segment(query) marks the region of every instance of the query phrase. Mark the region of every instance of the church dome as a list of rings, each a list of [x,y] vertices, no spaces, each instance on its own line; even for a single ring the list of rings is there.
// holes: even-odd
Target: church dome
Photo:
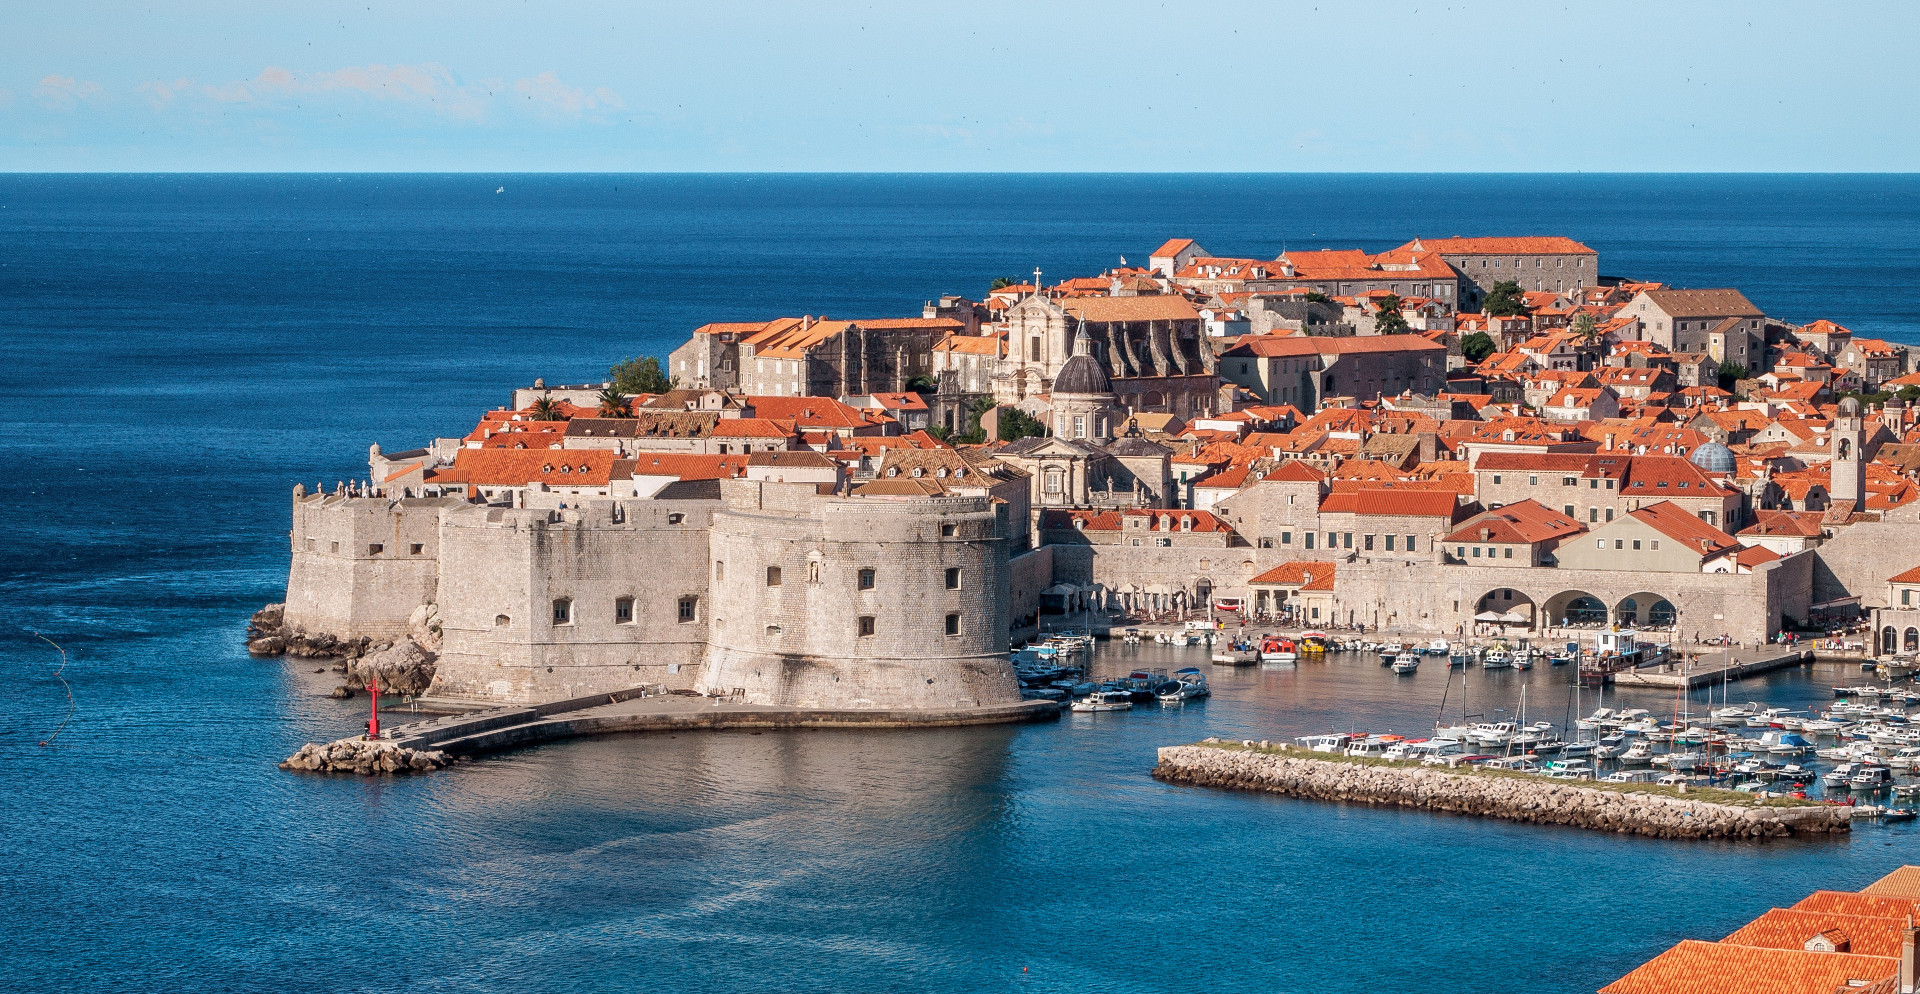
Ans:
[[[1735,457],[1728,447],[1717,442],[1708,441],[1695,449],[1691,456],[1690,461],[1705,472],[1712,474],[1725,474],[1732,473],[1736,467]]]
[[[1113,392],[1109,377],[1097,359],[1088,354],[1076,354],[1068,359],[1055,374],[1051,388],[1054,394],[1109,395]]]

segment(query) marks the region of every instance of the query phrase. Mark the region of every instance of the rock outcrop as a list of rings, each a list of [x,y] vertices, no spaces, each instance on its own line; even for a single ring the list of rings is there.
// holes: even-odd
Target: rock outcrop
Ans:
[[[433,679],[442,637],[440,619],[435,605],[427,604],[416,608],[408,620],[409,635],[401,639],[376,641],[367,637],[342,637],[329,633],[311,633],[285,623],[284,604],[268,604],[251,617],[248,629],[248,653],[264,657],[281,656],[339,658],[345,659],[346,690],[362,689],[373,679],[383,692],[418,693],[424,691]]]
[[[1539,778],[1462,772],[1408,765],[1362,764],[1315,757],[1311,752],[1284,747],[1226,748],[1204,744],[1161,748],[1154,778],[1184,785],[1258,791],[1322,800],[1366,802],[1673,839],[1755,839],[1851,831],[1846,808],[1820,805],[1774,806],[1725,804]]]
[[[373,640],[365,637],[345,638],[329,633],[309,633],[302,629],[286,624],[284,618],[284,604],[267,604],[250,618],[247,636],[249,653],[256,656],[351,657],[362,655],[373,645]]]
[[[430,771],[448,765],[453,759],[447,754],[437,750],[418,750],[401,747],[391,742],[361,739],[346,739],[326,744],[309,743],[278,766],[285,770],[372,775]]]
[[[428,603],[416,607],[409,617],[407,624],[409,638],[428,653],[436,655],[442,650],[442,629],[437,604]]]
[[[434,676],[436,656],[408,637],[395,643],[380,643],[373,652],[350,658],[347,663],[347,686],[356,688],[376,684],[383,693],[415,694],[425,691]]]

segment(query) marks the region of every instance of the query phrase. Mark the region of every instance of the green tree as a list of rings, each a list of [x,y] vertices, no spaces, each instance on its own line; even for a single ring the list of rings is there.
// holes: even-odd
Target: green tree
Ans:
[[[647,356],[627,359],[610,368],[611,388],[625,394],[660,394],[672,389],[678,381],[667,373],[665,365],[656,357]]]
[[[1309,289],[1304,298],[1307,302],[1314,303],[1331,303],[1331,298],[1317,289]]]
[[[544,394],[531,405],[531,412],[538,421],[558,421],[567,419],[560,406],[561,402],[552,397],[551,394]]]
[[[1749,371],[1745,364],[1729,359],[1720,363],[1716,373],[1723,389],[1731,389],[1734,382],[1748,377]]]
[[[633,415],[630,408],[631,398],[613,387],[609,387],[600,391],[598,395],[598,415],[603,418],[631,418]]]
[[[1383,335],[1407,333],[1410,327],[1401,312],[1402,300],[1396,295],[1390,293],[1378,301],[1375,322],[1376,333]]]
[[[1483,313],[1492,316],[1517,316],[1527,313],[1522,290],[1515,281],[1502,281],[1496,283],[1487,295],[1483,304]]]
[[[1014,278],[1003,276],[992,279],[989,285],[989,291],[992,292],[1001,290],[1007,287],[1017,285],[1017,281]]]
[[[1476,331],[1465,336],[1460,340],[1461,354],[1470,362],[1478,364],[1494,352],[1496,347],[1492,338],[1485,332]]]
[[[1006,407],[1001,410],[999,418],[999,438],[1001,442],[1009,442],[1023,438],[1044,436],[1049,433],[1046,424],[1013,407]]]
[[[1580,337],[1583,343],[1592,344],[1600,335],[1598,324],[1593,315],[1589,313],[1582,313],[1576,316],[1571,326],[1571,330]]]
[[[918,375],[907,381],[906,386],[907,390],[922,395],[938,393],[938,384],[935,378],[927,375]]]
[[[967,416],[960,432],[948,434],[943,427],[935,437],[955,443],[978,444],[985,441],[985,433],[980,423],[983,416],[996,405],[991,396],[981,396],[970,403]]]

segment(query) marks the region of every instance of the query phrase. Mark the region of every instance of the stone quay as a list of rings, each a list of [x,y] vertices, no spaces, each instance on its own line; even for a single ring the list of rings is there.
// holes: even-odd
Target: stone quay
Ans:
[[[1850,832],[1850,813],[1846,807],[1814,803],[1738,802],[1730,792],[1713,792],[1715,800],[1693,799],[1650,785],[1604,785],[1563,781],[1491,771],[1434,768],[1405,763],[1337,758],[1294,747],[1208,740],[1196,745],[1161,747],[1153,777],[1173,784],[1264,792],[1317,800],[1363,802],[1670,839],[1759,839]]]

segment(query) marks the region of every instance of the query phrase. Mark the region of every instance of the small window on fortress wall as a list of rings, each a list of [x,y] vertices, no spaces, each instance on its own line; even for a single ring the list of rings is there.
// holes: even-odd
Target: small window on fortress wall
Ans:
[[[945,633],[948,637],[961,635],[961,619],[960,615],[955,613],[945,615]]]
[[[555,599],[552,603],[552,617],[554,625],[567,625],[572,623],[571,613],[572,605],[569,599]]]
[[[858,635],[861,637],[872,637],[875,633],[875,616],[860,616],[858,619]]]
[[[418,543],[414,543],[409,545],[409,555],[421,555],[423,552],[423,544]]]
[[[330,552],[334,553],[338,553],[340,550],[339,542],[335,541],[330,543]]]
[[[497,614],[494,620],[496,627],[503,627],[510,625],[510,616],[503,614]]]
[[[677,513],[670,513],[667,517],[668,524],[680,524],[684,519],[684,514],[675,512]]]
[[[368,555],[378,555],[382,553],[384,548],[382,544],[370,544],[368,547]]]
[[[949,523],[941,525],[941,533],[942,537],[953,537],[956,533],[956,525]]]
[[[622,624],[631,623],[633,619],[633,598],[618,598],[615,602],[615,624]]]
[[[781,568],[777,566],[768,566],[766,573],[766,585],[770,587],[776,587],[781,585]]]
[[[697,621],[698,615],[698,597],[689,595],[679,599],[677,619],[679,623],[691,623]]]
[[[724,561],[716,561],[714,564],[714,578],[717,583],[725,580],[725,565]]]
[[[858,589],[865,590],[870,590],[875,588],[875,570],[871,568],[865,568],[858,571]]]
[[[953,567],[945,569],[945,587],[948,589],[961,589],[961,568]]]

